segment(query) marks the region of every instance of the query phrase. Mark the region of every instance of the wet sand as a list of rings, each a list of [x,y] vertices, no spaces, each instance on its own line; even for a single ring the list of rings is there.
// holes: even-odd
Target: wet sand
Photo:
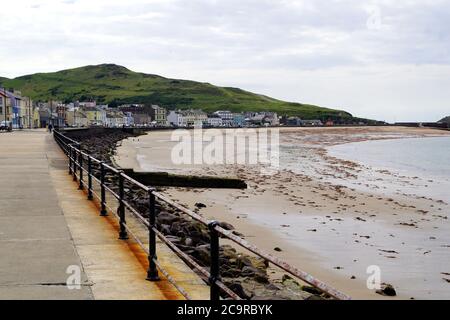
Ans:
[[[122,167],[145,171],[155,170],[204,175],[235,176],[246,180],[250,187],[246,190],[226,190],[167,188],[163,191],[189,208],[195,208],[196,202],[204,203],[207,207],[199,211],[206,217],[229,222],[251,242],[358,299],[379,299],[383,298],[366,287],[367,266],[376,265],[381,268],[382,282],[393,284],[398,293],[397,299],[450,299],[450,285],[446,279],[450,279],[450,227],[448,222],[450,198],[442,199],[402,192],[403,188],[425,183],[416,177],[403,176],[393,172],[376,170],[364,165],[330,156],[326,147],[358,141],[436,136],[448,136],[450,132],[421,128],[371,127],[367,128],[298,128],[282,129],[280,140],[283,151],[280,158],[281,171],[273,176],[262,176],[258,166],[174,166],[171,160],[171,150],[175,143],[170,141],[170,132],[153,132],[148,135],[123,141],[115,161]],[[281,248],[283,252],[274,252],[275,247]]]

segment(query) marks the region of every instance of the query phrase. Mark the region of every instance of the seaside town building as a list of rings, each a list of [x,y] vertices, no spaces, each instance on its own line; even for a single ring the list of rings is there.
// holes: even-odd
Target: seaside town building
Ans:
[[[179,127],[184,127],[185,125],[185,121],[181,112],[172,110],[170,110],[167,118],[168,118],[169,125]]]
[[[323,126],[323,122],[320,120],[302,120],[302,126],[307,126],[312,127],[319,126]]]
[[[150,111],[147,110],[144,105],[138,104],[132,104],[128,105],[124,105],[118,107],[119,110],[125,114],[126,114],[127,119],[124,121],[127,123],[133,123],[130,125],[137,126],[150,126],[152,121],[152,118],[150,114]]]
[[[167,115],[167,110],[157,105],[151,105],[150,110],[150,115],[154,123],[158,126],[165,126],[168,124]]]
[[[27,128],[46,127],[51,124],[55,127],[88,127],[92,126],[115,127],[163,127],[167,126],[186,127],[192,127],[200,125],[210,127],[229,127],[276,126],[280,125],[280,119],[275,112],[254,112],[236,113],[226,110],[218,111],[208,115],[200,109],[178,110],[167,111],[167,109],[158,105],[127,104],[111,108],[106,104],[98,105],[96,101],[77,101],[65,104],[59,101],[39,102],[35,104],[30,98],[22,96],[20,91],[14,90],[0,89],[0,121],[9,121],[14,128]],[[319,120],[302,120],[297,117],[282,117],[282,124],[290,126],[321,126],[325,125]],[[334,122],[327,122],[326,125],[334,125]]]
[[[33,104],[31,99],[27,97],[22,96],[21,92],[13,89],[6,90],[5,88],[0,88],[0,121],[10,123],[13,128],[29,128],[31,121],[31,116],[33,112]]]
[[[89,108],[95,108],[97,106],[96,101],[91,101],[87,102],[78,102],[76,103],[76,107]]]
[[[50,116],[50,111],[49,109],[40,107],[38,112],[39,116],[39,126],[40,128],[44,128],[48,126],[50,124],[51,114]]]
[[[4,89],[0,89],[0,121],[3,122],[7,122],[11,121],[11,117],[12,111],[11,109],[9,97]]]
[[[80,110],[76,110],[74,107],[74,109],[67,111],[66,117],[67,125],[67,126],[72,127],[88,127],[89,125],[88,119],[86,113],[85,113]]]
[[[233,127],[244,127],[246,123],[244,114],[240,113],[234,113],[233,116]]]
[[[133,113],[133,120],[134,126],[138,126],[136,127],[143,126],[150,126],[152,121],[151,117],[149,114],[145,113]]]
[[[88,120],[88,124],[91,126],[104,126],[106,123],[106,111],[103,109],[96,107],[82,107],[81,109],[86,115]]]
[[[9,100],[9,107],[10,107],[9,111],[11,111],[10,116],[10,120],[8,120],[12,122],[12,127],[15,128],[19,128],[21,127],[20,118],[20,99],[21,101],[20,93],[11,89],[11,91],[6,91],[6,94],[8,98],[7,101],[7,106]]]
[[[190,109],[192,110],[171,110],[167,118],[170,125],[181,127],[191,127],[199,125],[208,125],[208,117],[206,113],[200,110]]]
[[[131,112],[123,112],[124,116],[124,125],[128,127],[133,126],[134,124],[134,120],[133,116]]]
[[[212,127],[222,127],[223,125],[223,123],[222,118],[217,115],[210,115],[212,116],[208,116],[207,121],[207,126]]]
[[[120,111],[113,111],[109,110],[106,114],[106,122],[105,126],[108,127],[114,128],[123,127],[125,124],[125,115]]]
[[[20,109],[19,111],[20,117],[23,128],[27,128],[30,129],[34,127],[33,124],[34,109],[32,100],[28,97],[22,97],[21,101],[20,102]]]
[[[222,120],[222,125],[225,127],[232,127],[234,122],[234,114],[230,111],[225,111],[221,110],[223,111],[218,111],[214,112],[214,115],[219,116]]]
[[[277,113],[271,112],[246,112],[245,115],[246,119],[245,120],[248,125],[257,126],[278,126],[280,123]]]
[[[54,126],[57,127],[64,127],[66,122],[66,116],[67,108],[64,104],[60,103],[59,102],[56,106],[56,118],[54,122]]]
[[[302,121],[301,118],[297,117],[283,117],[281,123],[282,124],[288,126],[300,126],[302,125]]]
[[[40,109],[34,106],[33,107],[32,124],[32,128],[39,128],[40,126],[39,110]]]
[[[183,111],[185,120],[188,127],[203,125],[208,122],[207,121],[207,114],[204,112],[200,110],[185,110],[187,111]]]

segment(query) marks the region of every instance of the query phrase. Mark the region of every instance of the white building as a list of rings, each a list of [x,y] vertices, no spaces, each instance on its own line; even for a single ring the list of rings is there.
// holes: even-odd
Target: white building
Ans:
[[[184,127],[185,121],[181,112],[173,110],[170,110],[168,115],[167,118],[169,125],[181,127]]]
[[[234,120],[234,114],[230,111],[218,111],[213,114],[216,115],[222,119],[222,125],[225,126],[229,126],[229,127],[233,126]]]
[[[207,114],[200,110],[181,110],[173,111],[172,109],[167,117],[167,121],[168,121],[170,125],[181,127],[192,127],[198,125],[202,125],[207,124],[208,119]]]
[[[222,117],[221,119],[220,117],[215,115],[216,116],[212,116],[208,117],[207,122],[208,126],[213,127],[222,127],[223,125]]]
[[[75,106],[77,107],[90,108],[94,108],[98,105],[96,105],[96,101],[92,101],[94,102],[77,102]]]
[[[124,112],[124,125],[128,127],[134,125],[134,120],[133,116],[131,112]]]
[[[125,125],[125,115],[121,112],[112,111],[108,111],[106,115],[106,121],[105,126],[113,128],[122,127]]]

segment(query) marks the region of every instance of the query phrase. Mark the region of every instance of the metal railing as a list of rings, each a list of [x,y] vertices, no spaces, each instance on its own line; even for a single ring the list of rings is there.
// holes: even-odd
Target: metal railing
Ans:
[[[158,192],[154,188],[146,186],[123,173],[122,171],[96,159],[82,150],[81,144],[57,131],[53,131],[55,140],[69,159],[68,170],[74,181],[78,181],[80,190],[87,188],[87,196],[88,200],[98,199],[100,204],[100,216],[107,216],[108,210],[115,214],[119,222],[119,239],[127,240],[130,234],[148,255],[149,266],[147,272],[147,281],[158,281],[160,271],[170,283],[188,300],[192,299],[188,292],[180,286],[164,267],[158,262],[156,242],[157,238],[168,246],[171,250],[194,270],[210,287],[210,300],[219,301],[222,293],[235,300],[241,300],[240,296],[235,293],[222,282],[220,274],[220,237],[225,238],[271,263],[291,275],[307,283],[334,298],[340,300],[351,300],[349,296],[326,284],[313,276],[258,248],[254,245],[237,236],[231,231],[222,228],[218,221],[209,221]],[[198,263],[191,257],[180,249],[157,229],[156,220],[156,207],[157,201],[179,211],[194,220],[208,226],[210,241],[210,265],[209,270]],[[147,219],[125,199],[125,183],[126,183],[147,193],[149,198],[148,206],[149,212]],[[130,211],[137,219],[147,227],[148,233],[148,247],[140,239],[127,225],[126,218],[126,209]],[[118,201],[117,214],[107,203],[107,192]],[[111,185],[106,184],[106,174],[113,175],[116,179],[118,192],[114,191]],[[100,187],[100,194],[94,191],[93,184],[94,180]],[[99,178],[94,174],[95,169],[99,174]]]

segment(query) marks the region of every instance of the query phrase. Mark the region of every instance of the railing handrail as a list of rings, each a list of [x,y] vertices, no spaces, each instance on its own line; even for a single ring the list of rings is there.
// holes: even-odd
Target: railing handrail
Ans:
[[[93,162],[100,164],[102,170],[107,169],[118,175],[121,187],[118,194],[104,185],[103,179],[98,179],[92,174],[90,166],[88,174],[90,187],[88,187],[89,193],[92,199],[92,185],[91,177],[93,176],[100,183],[102,190],[102,196],[100,200],[102,205],[102,215],[105,215],[106,201],[103,193],[107,189],[119,202],[119,217],[121,229],[120,239],[127,239],[127,230],[130,231],[126,225],[125,218],[125,208],[128,208],[149,230],[151,239],[157,237],[166,244],[183,260],[192,266],[204,276],[209,277],[212,295],[216,286],[235,299],[240,298],[224,285],[220,280],[220,271],[213,275],[206,269],[198,265],[193,259],[176,247],[174,243],[169,240],[160,232],[156,228],[155,222],[151,223],[152,210],[150,214],[149,222],[123,198],[123,181],[126,180],[133,185],[137,186],[150,195],[150,199],[158,199],[173,208],[178,210],[186,215],[210,228],[211,241],[215,238],[222,236],[230,240],[241,247],[264,259],[295,277],[315,287],[336,299],[341,300],[349,300],[352,298],[309,274],[264,251],[228,230],[226,230],[214,221],[209,221],[198,214],[170,199],[166,196],[158,192],[154,188],[146,186],[125,174],[124,172],[101,161],[81,150],[81,144],[57,131],[54,130],[55,139],[69,157],[69,173],[74,175],[74,181],[79,175],[80,179],[80,189],[83,189],[83,171],[87,172],[83,167],[83,160],[79,161],[83,156],[89,159],[89,165]],[[189,299],[189,295],[182,288],[178,286],[170,276],[156,260],[156,254],[152,253],[152,257],[149,256],[149,261],[154,273],[157,266],[166,277],[185,297]],[[130,232],[135,239],[142,245],[140,241],[135,235]],[[149,206],[154,211],[155,202]],[[148,253],[153,250],[148,250],[143,246],[144,250]],[[77,175],[77,164],[80,173]],[[149,241],[151,246],[156,244]],[[71,154],[75,151],[75,157]],[[216,293],[216,300],[218,292],[217,288]]]
[[[60,137],[60,138],[70,142],[70,144],[79,145],[80,143],[64,135],[56,130],[53,130],[54,135],[56,135]]]

